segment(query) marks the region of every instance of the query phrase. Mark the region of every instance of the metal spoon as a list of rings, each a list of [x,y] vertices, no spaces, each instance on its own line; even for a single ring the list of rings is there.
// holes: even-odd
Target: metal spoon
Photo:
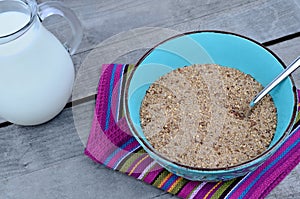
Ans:
[[[253,98],[249,105],[249,109],[246,115],[248,117],[251,113],[251,111],[256,104],[267,94],[282,81],[298,68],[300,65],[300,57],[299,57],[283,71],[270,83],[261,91]]]

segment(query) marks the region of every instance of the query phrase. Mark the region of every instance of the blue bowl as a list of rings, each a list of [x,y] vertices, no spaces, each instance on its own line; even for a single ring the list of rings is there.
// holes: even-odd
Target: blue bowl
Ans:
[[[296,117],[297,105],[296,89],[291,77],[288,78],[270,92],[276,106],[278,123],[274,137],[268,149],[256,158],[241,164],[224,168],[196,168],[190,167],[171,161],[157,152],[151,145],[145,137],[140,122],[140,110],[142,101],[149,86],[162,76],[175,69],[194,64],[206,64],[208,63],[235,68],[253,77],[264,86],[273,80],[285,67],[282,61],[272,52],[257,42],[243,36],[227,32],[211,31],[202,31],[187,33],[173,37],[161,43],[149,51],[140,59],[126,84],[124,103],[125,109],[125,115],[132,132],[137,140],[149,155],[165,168],[171,172],[191,180],[212,181],[227,180],[244,175],[255,169],[274,153],[289,134],[292,126]]]

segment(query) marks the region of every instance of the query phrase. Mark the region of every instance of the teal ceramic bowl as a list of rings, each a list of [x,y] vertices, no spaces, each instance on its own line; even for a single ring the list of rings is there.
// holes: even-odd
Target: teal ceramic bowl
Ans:
[[[156,46],[145,54],[139,61],[136,68],[127,82],[126,86],[124,102],[126,118],[134,136],[149,155],[169,171],[191,180],[212,181],[227,180],[244,175],[255,169],[274,153],[289,134],[296,115],[297,104],[296,89],[291,77],[287,78],[270,93],[274,101],[277,111],[278,122],[275,135],[268,149],[259,156],[245,163],[225,168],[213,168],[209,169],[193,168],[171,161],[157,153],[145,137],[140,122],[140,115],[139,115],[141,104],[147,90],[151,84],[167,73],[178,68],[194,64],[198,64],[213,63],[237,69],[252,76],[264,86],[265,86],[285,68],[284,64],[276,55],[266,48],[251,39],[233,33],[214,31],[201,31],[188,33],[176,36],[169,39]]]

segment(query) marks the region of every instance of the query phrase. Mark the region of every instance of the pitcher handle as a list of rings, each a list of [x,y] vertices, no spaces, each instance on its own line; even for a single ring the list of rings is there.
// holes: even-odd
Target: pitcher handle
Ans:
[[[38,5],[38,15],[41,21],[43,21],[48,17],[54,15],[58,15],[64,17],[68,22],[71,28],[72,33],[72,37],[67,40],[64,44],[65,48],[66,48],[70,55],[73,55],[78,48],[82,39],[83,35],[83,30],[80,22],[72,10],[63,5],[62,3],[57,1],[52,1],[54,2],[45,2]]]

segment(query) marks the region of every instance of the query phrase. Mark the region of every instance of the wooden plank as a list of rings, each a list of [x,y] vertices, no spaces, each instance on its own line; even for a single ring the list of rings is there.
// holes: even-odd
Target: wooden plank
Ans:
[[[37,199],[42,198],[46,199],[55,198],[70,198],[74,199],[91,198],[105,198],[109,199],[122,198],[138,198],[143,199],[156,198],[161,199],[176,198],[157,189],[118,172],[114,172],[103,167],[82,156],[78,156],[65,161],[60,162],[48,168],[34,172],[21,176],[0,181],[0,198],[15,199],[21,199],[26,198]],[[265,198],[269,199],[294,198],[298,198],[300,195],[299,187],[300,165],[299,165]]]
[[[247,1],[239,0],[225,1],[209,0],[199,1],[195,0],[183,1],[176,1],[168,0],[162,1],[158,0],[124,1],[98,1],[94,0],[78,1],[65,0],[64,3],[69,7],[73,9],[80,19],[85,29],[85,36],[79,51],[80,52],[93,49],[100,43],[118,33],[140,27],[155,27],[168,28],[182,32],[207,29],[217,29],[227,31],[231,31],[251,37],[261,42],[269,41],[273,39],[300,31],[298,24],[300,19],[299,6],[297,0],[293,1],[289,1],[273,0],[274,1],[261,0],[257,1],[253,0]],[[48,27],[59,35],[69,35],[66,27],[64,21],[60,19],[53,23],[48,23]]]
[[[53,120],[43,125],[32,127],[22,127],[15,125],[7,126],[9,127],[0,128],[0,179],[21,175],[39,170],[57,162],[68,159],[75,156],[82,155],[84,148],[78,136],[74,125],[72,112],[70,108],[65,110]]]
[[[299,190],[300,182],[299,184],[300,178],[300,164],[298,164],[294,170],[277,186],[274,188],[266,198],[267,199],[279,199],[283,198],[288,199],[293,199],[300,198],[300,188]]]
[[[13,178],[7,179],[0,181],[0,198],[5,199],[52,199],[57,198],[61,199],[65,198],[78,199],[103,198],[107,199],[126,198],[139,198],[143,199],[156,198],[173,198],[169,195],[165,196],[165,193],[151,186],[145,185],[145,184],[130,177],[124,175],[118,172],[114,172],[94,163],[86,157],[81,155],[58,163],[48,168]]]
[[[300,37],[298,37],[293,39],[273,45],[269,47],[268,48],[276,53],[285,63],[287,65],[300,56]]]
[[[276,52],[277,55],[284,61],[286,65],[288,65],[293,62],[296,58],[300,56],[300,37],[293,39],[268,47],[273,51]],[[293,77],[295,81],[297,88],[300,88],[300,69],[298,69],[293,73]]]
[[[202,15],[198,18],[192,18],[186,20],[190,23],[184,23],[174,26],[175,29],[184,31],[189,29],[193,30],[194,29],[202,30],[209,29],[215,29],[234,32],[241,34],[256,40],[262,43],[271,40],[291,34],[300,31],[300,27],[298,26],[299,14],[297,14],[300,8],[298,0],[293,1],[276,1],[278,0],[270,1],[261,0],[243,4],[236,7],[234,6],[229,9],[225,8],[216,13],[211,13],[208,15]]]
[[[91,126],[94,114],[95,100],[91,100],[91,101],[72,107],[72,110],[74,125],[76,129],[76,131],[80,139],[83,146],[87,146],[86,145],[90,131]]]

